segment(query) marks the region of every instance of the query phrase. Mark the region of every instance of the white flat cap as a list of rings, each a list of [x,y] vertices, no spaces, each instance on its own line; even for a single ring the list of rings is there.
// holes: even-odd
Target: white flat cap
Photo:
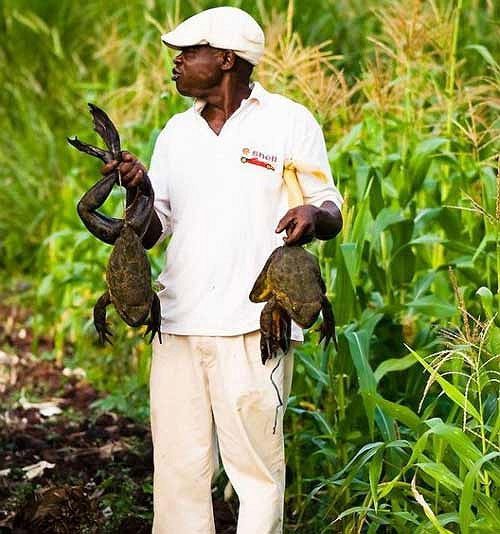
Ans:
[[[162,35],[161,40],[169,47],[179,49],[185,47],[206,44],[216,48],[233,50],[235,54],[255,65],[258,63],[264,51],[264,34],[262,29],[252,16],[240,9],[233,7],[218,7],[203,11],[187,19],[170,32]]]

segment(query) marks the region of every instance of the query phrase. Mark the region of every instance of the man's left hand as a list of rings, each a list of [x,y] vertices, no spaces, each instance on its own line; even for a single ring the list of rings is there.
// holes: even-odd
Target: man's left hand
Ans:
[[[286,229],[286,235],[283,239],[286,245],[302,245],[311,241],[315,236],[317,215],[319,210],[316,206],[310,205],[302,205],[290,209],[279,222],[275,232],[279,233]]]

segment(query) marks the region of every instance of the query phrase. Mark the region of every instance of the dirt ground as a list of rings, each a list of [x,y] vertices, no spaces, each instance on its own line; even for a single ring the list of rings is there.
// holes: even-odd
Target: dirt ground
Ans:
[[[116,413],[98,411],[89,406],[97,399],[104,396],[87,382],[82,371],[60,367],[53,360],[40,360],[32,351],[32,339],[29,330],[23,326],[26,312],[14,308],[0,307],[0,533],[75,534],[128,533],[139,534],[151,532],[152,508],[152,447],[149,427]],[[235,533],[237,503],[234,497],[227,503],[223,499],[222,481],[213,490],[217,534]],[[51,350],[51,339],[40,341],[37,351]]]

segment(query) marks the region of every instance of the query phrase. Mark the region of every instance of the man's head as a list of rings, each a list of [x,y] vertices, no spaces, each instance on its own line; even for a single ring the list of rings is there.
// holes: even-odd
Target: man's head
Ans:
[[[197,97],[204,96],[209,89],[220,84],[223,77],[229,74],[236,77],[243,82],[248,82],[253,66],[257,64],[264,52],[264,34],[257,22],[247,13],[237,8],[229,7],[221,7],[204,11],[186,20],[169,33],[162,35],[162,41],[169,47],[180,50],[174,61],[173,78],[176,82],[178,91],[183,95]]]

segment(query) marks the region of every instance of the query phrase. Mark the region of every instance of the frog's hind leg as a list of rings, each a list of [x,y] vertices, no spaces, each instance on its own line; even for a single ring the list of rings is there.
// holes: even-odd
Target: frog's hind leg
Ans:
[[[261,312],[260,321],[261,340],[260,343],[262,363],[265,364],[267,359],[275,357],[280,349],[285,353],[287,352],[290,344],[291,321],[289,315],[279,305],[273,296],[266,304]]]
[[[319,343],[325,338],[324,348],[326,348],[330,340],[333,340],[335,346],[338,352],[338,345],[335,332],[335,320],[333,310],[330,302],[326,296],[323,296],[322,303],[322,308],[323,321],[320,330],[320,336]]]
[[[106,163],[112,160],[113,158],[111,153],[98,147],[85,143],[81,141],[75,136],[74,138],[66,138],[69,143],[80,151],[97,158],[101,160]]]
[[[107,291],[99,298],[94,307],[93,313],[94,321],[94,325],[98,333],[100,342],[103,346],[107,342],[112,345],[110,338],[112,336],[112,332],[108,328],[106,322],[106,308],[111,302],[109,291]]]
[[[147,329],[144,336],[151,332],[151,336],[149,342],[151,344],[156,333],[158,336],[159,342],[161,345],[162,341],[160,328],[161,324],[161,308],[159,299],[157,294],[153,292],[153,296],[150,313],[150,316],[148,320],[145,324],[147,325]]]
[[[283,308],[278,305],[276,305],[272,313],[273,321],[273,334],[284,354],[288,352],[290,346],[291,332],[291,319],[288,313]]]
[[[88,103],[89,108],[94,124],[94,129],[101,137],[111,153],[114,159],[121,160],[120,147],[120,138],[117,129],[109,117],[103,110],[91,103]]]
[[[119,235],[124,224],[122,220],[105,216],[96,210],[102,205],[109,195],[116,180],[116,172],[105,176],[94,185],[80,200],[77,207],[78,213],[87,229],[94,235],[106,243],[113,245]]]
[[[154,209],[154,194],[151,183],[148,176],[145,175],[141,184],[133,191],[132,189],[128,194],[132,194],[131,198],[127,197],[127,203],[129,204],[126,210],[125,218],[127,222],[134,230],[141,240],[149,227],[149,226]]]

